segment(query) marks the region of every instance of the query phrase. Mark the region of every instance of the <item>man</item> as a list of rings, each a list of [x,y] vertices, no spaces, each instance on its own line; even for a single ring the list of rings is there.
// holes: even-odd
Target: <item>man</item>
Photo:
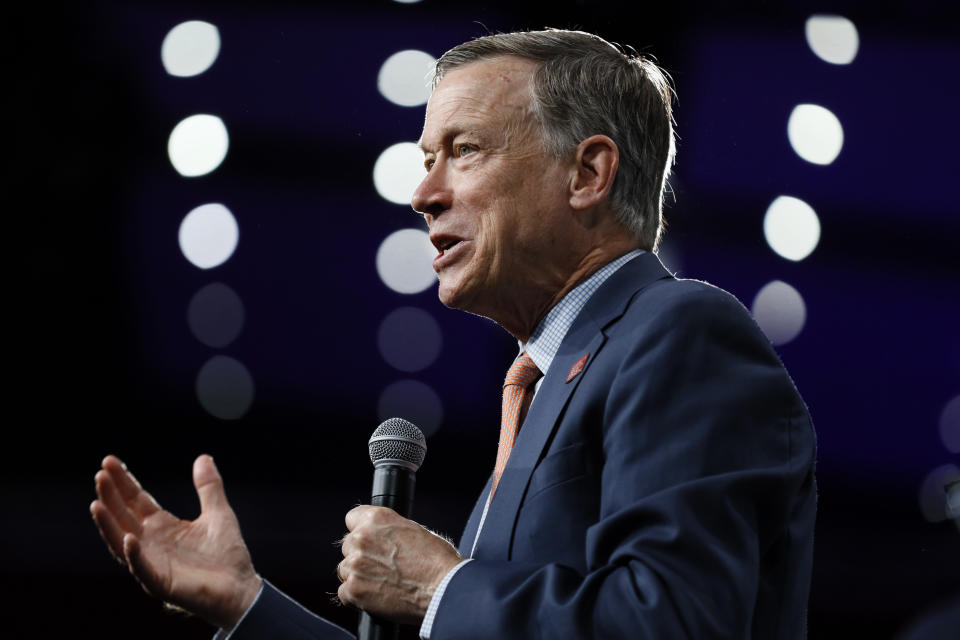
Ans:
[[[660,232],[662,195],[673,152],[670,88],[657,66],[587,33],[552,31],[493,35],[460,45],[441,57],[420,143],[428,173],[412,198],[439,253],[434,262],[443,304],[492,318],[519,340],[522,351],[507,377],[498,463],[469,520],[458,552],[448,542],[387,509],[361,506],[347,513],[339,596],[342,601],[391,620],[419,625],[422,638],[804,638],[815,504],[813,432],[805,406],[768,342],[733,297],[702,282],[673,279],[653,254]],[[113,456],[105,459],[91,511],[106,541],[149,592],[201,615],[235,637],[347,637],[345,632],[303,610],[256,575],[212,460],[202,455],[193,468],[203,513],[195,522],[182,522],[160,509]]]

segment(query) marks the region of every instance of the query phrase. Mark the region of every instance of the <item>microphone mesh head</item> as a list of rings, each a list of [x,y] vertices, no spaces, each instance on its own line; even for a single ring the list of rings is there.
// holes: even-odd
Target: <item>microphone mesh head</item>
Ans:
[[[422,465],[426,452],[426,445],[425,438],[420,429],[408,421],[401,418],[394,417],[382,422],[373,433],[368,443],[371,462],[376,466],[380,464],[393,463],[408,467],[415,471]]]

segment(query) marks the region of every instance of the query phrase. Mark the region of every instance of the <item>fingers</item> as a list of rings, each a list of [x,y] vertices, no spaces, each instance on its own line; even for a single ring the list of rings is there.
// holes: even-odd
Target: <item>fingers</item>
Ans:
[[[107,472],[122,500],[138,519],[142,519],[159,510],[159,506],[150,494],[144,490],[122,462],[114,456],[108,455],[102,462],[103,470]]]
[[[341,541],[341,551],[345,557],[358,550],[366,548],[375,540],[389,537],[391,532],[398,526],[402,527],[408,524],[416,524],[402,517],[390,508],[366,505],[360,505],[347,512],[344,519],[349,532]]]
[[[337,597],[340,603],[353,606],[360,608],[360,604],[358,600],[359,592],[363,587],[362,582],[357,575],[353,573],[351,560],[346,558],[337,565],[336,574],[340,584],[337,591]]]
[[[366,505],[360,505],[348,511],[344,518],[349,531],[340,542],[341,552],[345,559],[337,565],[337,575],[342,584],[339,592],[339,596],[343,602],[354,603],[352,599],[345,599],[345,584],[350,578],[352,571],[353,564],[361,554],[361,549],[367,548],[371,540],[371,533],[367,527],[372,519],[379,515],[378,511],[393,513],[392,510]]]
[[[123,547],[123,538],[126,532],[119,526],[108,508],[100,500],[95,500],[90,506],[91,514],[102,538],[104,540],[115,559],[122,563],[126,563]]]
[[[202,512],[230,509],[225,493],[222,478],[211,456],[204,454],[196,459],[193,466],[193,481],[199,497]]]
[[[120,495],[109,473],[105,470],[99,470],[95,476],[95,487],[100,502],[110,513],[116,524],[125,532],[132,532],[139,533],[140,523]]]
[[[389,515],[398,515],[392,509],[367,505],[359,505],[348,511],[345,517],[345,522],[348,530],[352,531],[369,519],[375,519],[380,522],[384,522],[384,518],[389,519]]]
[[[345,514],[345,521],[348,531],[352,531],[357,527],[362,516],[369,507],[365,505],[360,505],[352,509]]]
[[[341,552],[345,558],[355,551],[358,543],[358,539],[363,540],[365,537],[362,531],[358,531],[365,522],[369,516],[369,510],[373,508],[363,505],[350,510],[345,516],[345,522],[349,532],[340,541]]]

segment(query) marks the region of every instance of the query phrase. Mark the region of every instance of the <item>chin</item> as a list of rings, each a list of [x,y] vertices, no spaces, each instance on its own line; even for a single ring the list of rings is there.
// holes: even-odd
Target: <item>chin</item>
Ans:
[[[441,276],[438,289],[438,296],[442,304],[449,308],[461,310],[473,313],[477,313],[473,310],[472,297],[469,288],[463,286],[461,281],[445,282]]]
[[[447,307],[457,309],[461,309],[457,288],[446,284],[441,277],[438,289],[438,296],[441,303]]]

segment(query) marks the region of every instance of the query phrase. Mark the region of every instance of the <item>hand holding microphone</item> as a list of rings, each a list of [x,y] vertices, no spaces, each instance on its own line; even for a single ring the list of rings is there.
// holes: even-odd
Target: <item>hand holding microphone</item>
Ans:
[[[338,592],[340,600],[363,610],[358,636],[362,640],[396,638],[396,626],[382,619],[412,624],[420,623],[436,587],[450,569],[462,560],[450,542],[405,517],[411,512],[416,473],[427,450],[421,431],[405,420],[393,418],[381,424],[370,439],[370,456],[375,468],[371,505],[356,507],[346,514],[346,525],[350,532],[344,539],[342,547],[344,558],[336,571],[342,582]]]

